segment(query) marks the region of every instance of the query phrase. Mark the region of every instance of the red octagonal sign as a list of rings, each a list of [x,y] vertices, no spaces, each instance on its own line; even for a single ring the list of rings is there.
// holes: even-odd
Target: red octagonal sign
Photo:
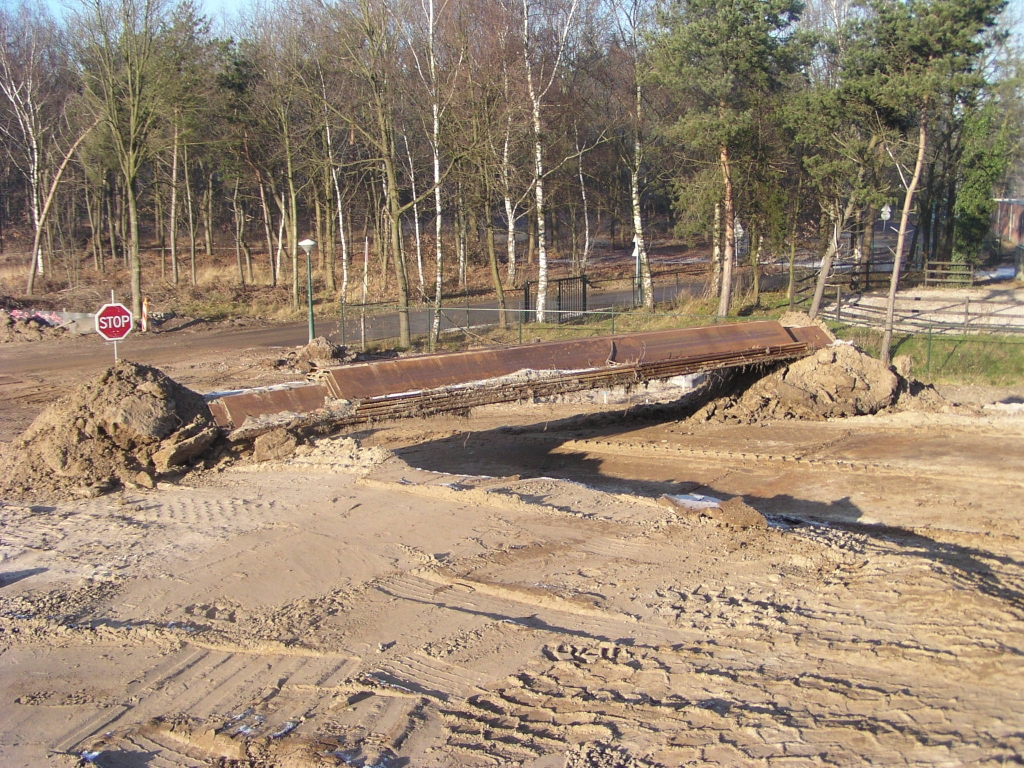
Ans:
[[[95,324],[97,333],[103,338],[109,341],[116,341],[121,340],[127,336],[133,328],[133,320],[131,312],[124,306],[118,303],[111,303],[101,307],[95,315]]]

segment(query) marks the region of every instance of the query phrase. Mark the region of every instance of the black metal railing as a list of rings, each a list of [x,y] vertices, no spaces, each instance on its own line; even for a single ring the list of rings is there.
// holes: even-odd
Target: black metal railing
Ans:
[[[545,313],[547,322],[564,323],[579,319],[587,312],[587,276],[566,277],[548,281]],[[527,317],[536,317],[538,282],[528,280],[523,286],[523,308]]]

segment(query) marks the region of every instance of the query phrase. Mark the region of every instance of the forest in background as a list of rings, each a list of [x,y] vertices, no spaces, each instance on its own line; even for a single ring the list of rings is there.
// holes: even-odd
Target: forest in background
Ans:
[[[409,346],[409,302],[441,303],[444,294],[464,287],[470,270],[488,269],[497,298],[521,283],[527,262],[538,283],[537,315],[543,320],[551,262],[567,259],[574,274],[586,273],[597,243],[634,250],[648,303],[653,301],[649,245],[654,230],[710,246],[711,289],[720,315],[729,315],[740,219],[754,259],[793,253],[799,240],[814,242],[822,261],[815,311],[825,276],[844,241],[863,259],[880,212],[887,205],[899,230],[892,290],[907,257],[965,263],[980,258],[996,197],[1015,197],[1022,134],[1021,59],[1009,35],[1004,0],[569,0],[304,0],[254,5],[217,34],[192,0],[75,0],[60,20],[25,0],[0,8],[0,250],[25,246],[19,284],[29,296],[66,288],[119,268],[130,276],[132,309],[138,313],[146,286],[195,287],[199,270],[227,256],[234,284],[279,286],[297,307],[306,287],[301,239],[317,240],[316,289],[331,300],[360,301],[366,263],[389,280],[389,295],[400,308],[400,346]]]

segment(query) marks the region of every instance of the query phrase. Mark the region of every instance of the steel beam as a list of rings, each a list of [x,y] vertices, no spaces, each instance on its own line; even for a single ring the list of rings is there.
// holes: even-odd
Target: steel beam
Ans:
[[[685,374],[799,358],[830,343],[828,336],[817,327],[786,328],[773,321],[765,321],[596,337],[453,353],[432,354],[328,368],[317,372],[315,381],[208,396],[209,405],[219,426],[232,431],[234,439],[246,439],[281,424],[299,425],[321,423],[344,425],[369,421],[456,411],[482,405],[581,390],[633,384]]]

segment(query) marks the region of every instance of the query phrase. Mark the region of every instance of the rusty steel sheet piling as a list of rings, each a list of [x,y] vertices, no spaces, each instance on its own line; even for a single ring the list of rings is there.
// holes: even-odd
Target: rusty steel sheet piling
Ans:
[[[635,333],[459,352],[432,354],[327,368],[317,371],[313,381],[208,395],[209,405],[218,425],[230,431],[232,439],[248,439],[277,426],[344,425],[385,419],[459,411],[478,406],[589,389],[629,385],[686,374],[800,358],[830,343],[830,338],[817,326],[786,328],[774,320]]]

